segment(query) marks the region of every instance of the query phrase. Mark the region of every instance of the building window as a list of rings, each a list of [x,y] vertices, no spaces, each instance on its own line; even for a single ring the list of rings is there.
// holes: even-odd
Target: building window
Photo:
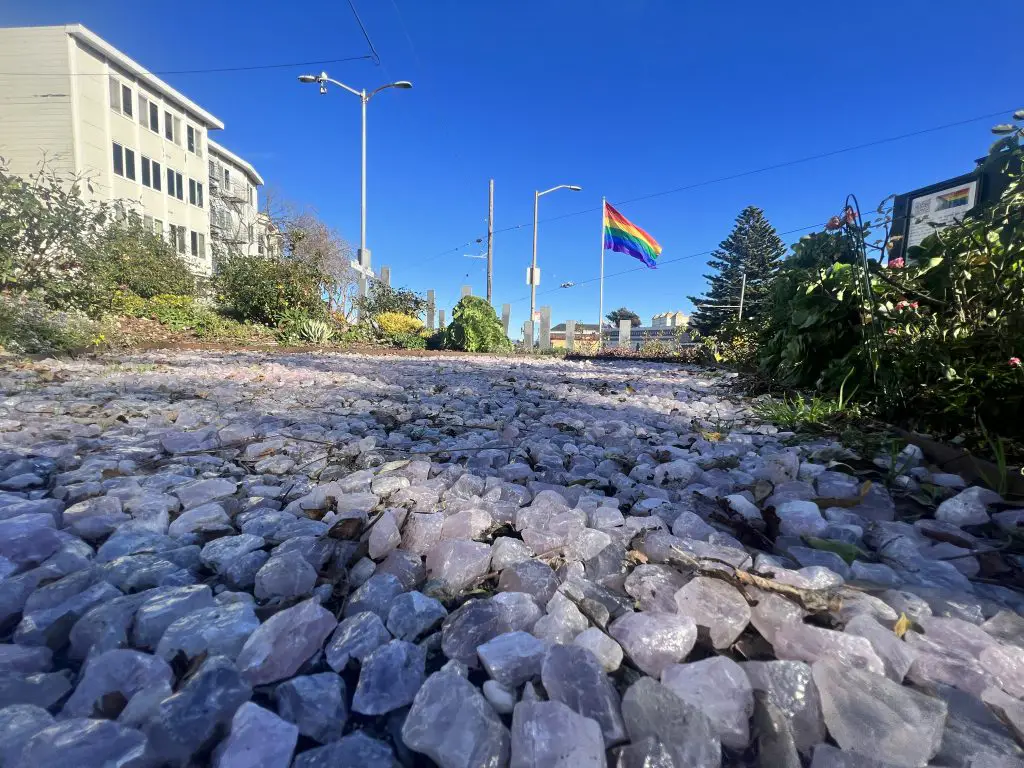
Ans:
[[[150,102],[148,106],[149,118],[149,126],[152,131],[159,133],[159,109],[156,103]]]
[[[170,112],[166,111],[164,113],[164,134],[165,138],[171,141],[174,141],[174,137],[173,122],[174,118]]]
[[[223,173],[223,178],[225,190],[226,192],[229,191],[230,183],[230,178],[229,169],[225,167]]]
[[[113,110],[122,114],[128,117],[133,117],[133,93],[130,87],[121,83],[118,79],[111,77],[109,80],[109,89],[110,105]]]
[[[174,116],[173,121],[174,142],[180,146],[182,138],[181,131],[181,122],[179,118],[175,117]]]
[[[253,197],[254,189],[251,185],[247,185],[247,197],[249,205],[253,205]]]
[[[154,161],[151,161],[152,171],[152,188],[160,192],[162,188],[161,175],[161,168],[160,164]]]
[[[188,151],[195,153],[196,141],[195,129],[190,125],[186,125],[187,147]]]
[[[161,220],[155,219],[153,221],[153,234],[162,238],[163,234],[163,224]]]
[[[166,174],[167,182],[167,192],[169,196],[175,197],[179,200],[184,200],[183,189],[183,179],[182,174],[174,171],[168,167]]]
[[[192,179],[189,179],[189,202],[194,205],[200,208],[204,207],[203,190],[203,184]]]
[[[177,226],[172,224],[170,227],[171,240],[172,244],[176,248],[178,252],[184,254],[186,251],[186,242],[185,233],[186,231],[184,226]]]
[[[194,257],[200,257],[205,258],[205,237],[203,233],[199,233],[195,231],[191,231],[191,255]]]
[[[151,174],[151,163],[149,158],[142,156],[141,159],[141,183],[147,187],[152,187]]]
[[[204,192],[202,183],[197,182],[197,197],[198,201],[197,204],[199,208],[204,208]]]
[[[128,117],[133,117],[133,97],[132,90],[126,85],[121,85],[122,97],[122,106],[123,114]]]
[[[124,161],[125,177],[132,180],[136,180],[135,165],[135,152],[126,148],[124,150]]]
[[[115,175],[124,176],[124,165],[123,148],[119,143],[113,142],[113,167]]]
[[[144,228],[147,232],[151,232],[153,228],[153,217],[148,215],[144,215],[143,220]]]

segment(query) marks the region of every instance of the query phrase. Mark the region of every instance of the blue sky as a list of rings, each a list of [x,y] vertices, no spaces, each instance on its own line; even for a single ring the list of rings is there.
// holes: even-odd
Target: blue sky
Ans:
[[[440,305],[450,310],[465,282],[484,292],[484,261],[464,257],[483,246],[456,247],[485,234],[488,178],[496,179],[496,228],[524,225],[495,238],[495,303],[512,302],[514,328],[527,318],[533,190],[563,183],[583,185],[581,193],[560,192],[542,199],[539,259],[543,279],[537,304],[551,304],[555,320],[596,321],[598,275],[601,195],[620,201],[1023,105],[1024,56],[1008,32],[1024,28],[1024,4],[1017,0],[912,0],[825,4],[804,1],[710,3],[685,0],[355,0],[381,60],[324,65],[330,75],[359,88],[409,78],[414,90],[386,92],[370,104],[369,242],[375,265],[390,264],[394,283],[420,291],[435,288]],[[867,209],[886,196],[967,171],[989,144],[992,118],[875,147],[623,205],[621,211],[662,242],[664,262],[710,249],[726,236],[737,213],[748,204],[760,205],[780,233],[826,221],[853,191]],[[287,63],[363,55],[368,47],[346,3],[217,2],[191,8],[175,3],[4,0],[0,5],[1,25],[83,23],[153,71]],[[212,74],[165,75],[165,79],[226,122],[216,139],[253,162],[271,186],[287,197],[313,206],[354,244],[358,241],[359,103],[337,88],[326,96],[296,82],[298,67]],[[684,297],[702,292],[705,256],[606,279],[605,311],[626,304],[648,321],[655,312],[691,308]],[[605,270],[611,275],[640,265],[624,255],[607,253]]]

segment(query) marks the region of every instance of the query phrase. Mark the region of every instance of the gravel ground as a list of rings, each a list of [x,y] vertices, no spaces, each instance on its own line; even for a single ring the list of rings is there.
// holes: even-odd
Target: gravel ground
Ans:
[[[441,766],[445,768],[619,766],[1024,766],[1024,595],[997,582],[1023,565],[1004,545],[1024,522],[1024,510],[929,466],[913,445],[894,456],[857,456],[830,440],[803,441],[755,420],[727,374],[672,365],[480,358],[178,351],[87,361],[0,361],[0,766]],[[904,515],[904,497],[925,492],[941,503],[925,514]]]

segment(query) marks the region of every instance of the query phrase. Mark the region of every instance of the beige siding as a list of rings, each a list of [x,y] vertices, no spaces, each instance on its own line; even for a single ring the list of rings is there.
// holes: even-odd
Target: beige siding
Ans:
[[[71,93],[66,36],[63,27],[0,28],[0,74],[0,107],[0,153],[13,173],[24,175],[34,172],[45,157],[50,168],[63,174],[71,173],[74,169]]]

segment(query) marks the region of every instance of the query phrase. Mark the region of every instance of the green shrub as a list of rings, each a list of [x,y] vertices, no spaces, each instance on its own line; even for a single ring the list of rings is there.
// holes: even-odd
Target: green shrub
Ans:
[[[427,348],[428,338],[422,334],[418,333],[403,333],[401,334],[396,334],[391,337],[391,342],[394,346],[405,349],[423,349]]]
[[[110,225],[104,232],[99,246],[103,254],[107,280],[113,285],[143,298],[150,298],[159,294],[194,296],[197,290],[197,279],[187,263],[166,240],[144,228],[142,220],[135,214],[131,214],[124,220]]]
[[[503,327],[492,306],[483,298],[472,296],[464,296],[453,309],[453,319],[446,331],[444,346],[447,348],[473,352],[493,352],[508,351],[512,349],[512,344],[505,334]]]
[[[237,254],[228,254],[219,260],[214,283],[220,301],[241,320],[275,326],[287,309],[299,309],[310,317],[319,319],[326,315],[327,307],[323,297],[322,286],[327,278],[316,264],[304,260]]]
[[[433,350],[440,350],[444,348],[445,339],[446,333],[444,329],[440,329],[432,332],[428,332],[423,335],[426,349]]]
[[[426,301],[410,290],[402,289],[394,289],[378,280],[373,280],[366,296],[356,298],[354,304],[362,321],[370,324],[374,331],[380,334],[381,330],[378,324],[378,318],[385,315],[396,314],[416,318],[426,309]]]
[[[104,344],[110,332],[109,323],[92,319],[80,311],[51,309],[39,296],[23,293],[14,295],[5,292],[0,294],[0,346],[11,352],[33,354],[56,354],[77,351]]]
[[[301,330],[304,324],[311,319],[303,309],[291,308],[283,311],[278,320],[275,336],[279,344],[288,345],[298,344],[302,341]]]

